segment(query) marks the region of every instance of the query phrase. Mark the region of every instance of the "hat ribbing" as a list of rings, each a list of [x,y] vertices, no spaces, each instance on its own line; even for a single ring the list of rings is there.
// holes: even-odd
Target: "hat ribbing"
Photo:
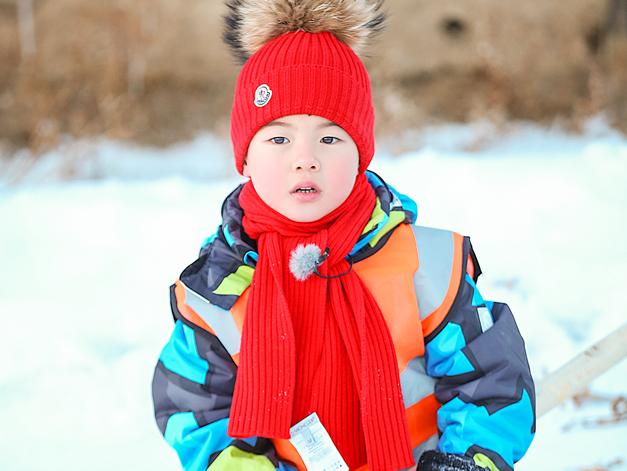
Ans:
[[[350,48],[328,32],[312,33],[297,31],[284,34],[268,42],[247,60],[239,74],[236,86],[231,116],[231,137],[237,170],[241,173],[250,142],[258,130],[266,124],[281,117],[296,114],[310,114],[323,117],[341,126],[354,139],[359,152],[359,171],[364,173],[374,154],[374,111],[372,103],[370,80],[364,64]],[[264,106],[255,105],[256,91],[262,85],[267,85],[271,93],[270,98]]]

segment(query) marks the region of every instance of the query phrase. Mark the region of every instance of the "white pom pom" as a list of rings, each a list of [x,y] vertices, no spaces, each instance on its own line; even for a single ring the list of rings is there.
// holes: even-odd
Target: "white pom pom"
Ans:
[[[306,280],[315,270],[319,259],[321,255],[321,250],[316,244],[308,244],[306,245],[300,244],[290,253],[289,268],[291,272],[297,280],[302,281]]]

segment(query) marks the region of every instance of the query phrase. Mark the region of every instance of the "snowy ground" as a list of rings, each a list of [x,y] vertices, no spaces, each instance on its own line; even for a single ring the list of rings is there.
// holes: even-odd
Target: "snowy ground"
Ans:
[[[11,184],[24,170],[0,162],[0,366],[0,469],[8,471],[61,470],[176,470],[179,462],[159,434],[153,420],[150,387],[153,366],[172,327],[168,304],[168,287],[187,264],[194,260],[200,244],[217,226],[222,199],[239,180],[230,169],[228,144],[207,135],[190,143],[163,151],[135,148],[110,142],[68,143],[36,165],[19,184]],[[533,372],[538,380],[626,320],[627,247],[622,240],[627,228],[627,139],[596,122],[581,136],[519,124],[499,131],[483,124],[432,128],[382,145],[372,168],[393,185],[419,202],[419,224],[452,229],[471,236],[484,273],[478,284],[485,298],[508,302],[526,339]],[[611,470],[627,470],[627,424],[599,427],[585,426],[584,421],[610,416],[609,404],[603,402],[578,408],[570,403],[539,419],[536,439],[517,470],[580,470],[602,465]],[[593,392],[612,396],[627,395],[627,361],[622,362],[592,384]],[[391,149],[404,149],[401,155],[391,156]],[[67,174],[76,177],[70,182],[62,182]]]

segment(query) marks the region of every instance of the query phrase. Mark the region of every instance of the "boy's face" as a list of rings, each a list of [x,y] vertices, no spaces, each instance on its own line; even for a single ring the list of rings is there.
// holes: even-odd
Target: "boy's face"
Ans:
[[[286,116],[272,122],[260,129],[251,140],[243,168],[243,174],[251,179],[256,191],[264,202],[283,215],[296,222],[309,222],[317,220],[334,210],[344,202],[353,189],[359,166],[359,156],[357,147],[351,136],[340,127],[322,117],[302,114]]]

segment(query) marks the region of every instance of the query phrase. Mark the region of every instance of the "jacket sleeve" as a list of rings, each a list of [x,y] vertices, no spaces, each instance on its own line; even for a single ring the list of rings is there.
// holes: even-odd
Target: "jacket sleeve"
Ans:
[[[180,316],[173,299],[172,308],[176,322],[172,334],[161,353],[153,375],[152,390],[155,415],[158,426],[165,439],[176,451],[184,470],[195,471],[212,471],[231,470],[238,471],[269,470],[291,471],[295,468],[278,460],[272,443],[268,438],[256,437],[241,439],[232,439],[227,434],[228,420],[235,382],[237,367],[224,347],[216,336],[190,323]],[[175,296],[173,288],[170,297]]]
[[[427,373],[436,378],[435,394],[441,406],[438,412],[439,451],[466,455],[473,458],[476,464],[494,471],[509,471],[528,449],[535,432],[535,392],[523,341],[508,304],[484,300],[475,285],[481,271],[468,237],[469,250],[463,264],[462,279],[455,299],[448,313],[439,326],[425,339],[426,347],[425,353]]]

